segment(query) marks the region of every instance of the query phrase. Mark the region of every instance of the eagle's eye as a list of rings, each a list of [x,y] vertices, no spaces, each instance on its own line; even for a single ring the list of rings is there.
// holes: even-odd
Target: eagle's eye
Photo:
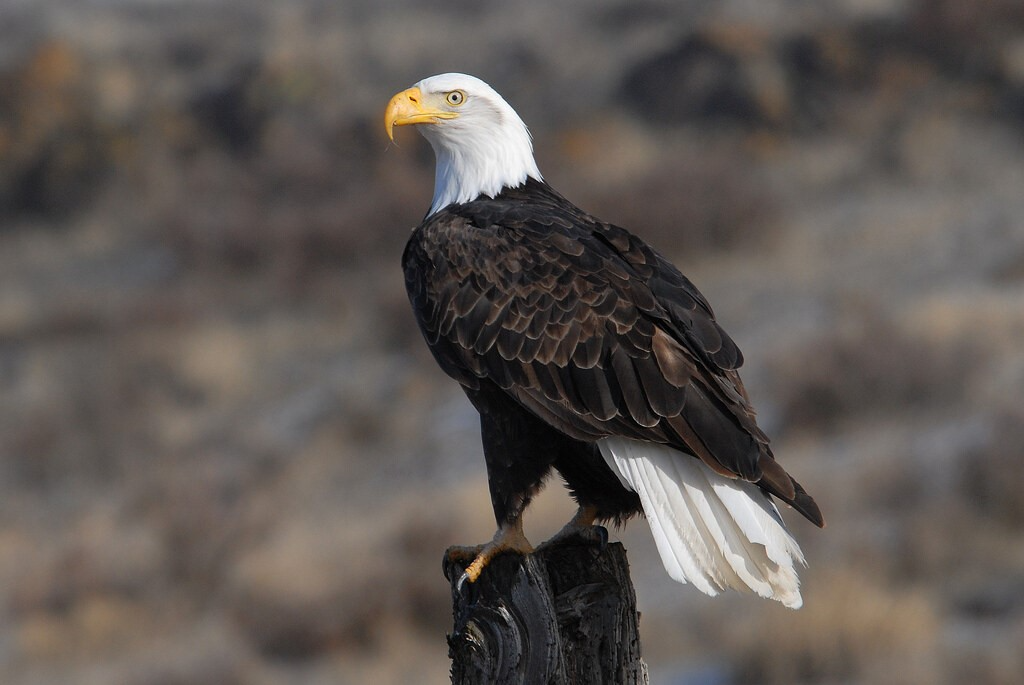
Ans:
[[[449,105],[456,106],[460,106],[465,100],[465,93],[460,90],[454,90],[446,93],[446,101]]]

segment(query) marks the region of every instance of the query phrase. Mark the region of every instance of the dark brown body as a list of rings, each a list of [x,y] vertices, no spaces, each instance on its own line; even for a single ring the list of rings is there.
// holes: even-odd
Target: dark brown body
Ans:
[[[704,297],[675,267],[632,234],[582,212],[542,182],[529,180],[524,186],[464,204],[451,205],[430,216],[413,232],[402,258],[406,284],[417,321],[440,367],[461,384],[480,415],[492,500],[499,525],[516,520],[552,466],[561,473],[579,503],[597,507],[600,519],[624,519],[641,510],[637,496],[623,487],[602,458],[595,443],[603,437],[616,436],[666,444],[680,451],[680,459],[698,458],[718,473],[754,482],[821,526],[823,520],[813,499],[775,462],[764,433],[759,429],[738,374],[742,353],[717,323]]]

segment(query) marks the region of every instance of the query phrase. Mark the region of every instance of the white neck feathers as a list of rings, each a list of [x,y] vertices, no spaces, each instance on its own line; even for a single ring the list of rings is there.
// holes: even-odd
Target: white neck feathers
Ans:
[[[478,79],[452,84],[435,77],[417,83],[421,90],[464,88],[468,94],[457,118],[417,127],[432,145],[436,158],[435,187],[429,215],[452,203],[466,203],[482,195],[494,197],[505,188],[521,186],[529,178],[543,180],[533,155],[531,138],[527,127],[512,107],[491,88]]]

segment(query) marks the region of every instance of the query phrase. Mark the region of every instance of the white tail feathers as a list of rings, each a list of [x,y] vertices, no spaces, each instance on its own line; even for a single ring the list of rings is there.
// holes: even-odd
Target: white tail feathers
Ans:
[[[682,583],[692,582],[699,590],[713,596],[726,588],[747,589],[795,609],[803,605],[793,560],[806,564],[801,550],[787,530],[775,505],[756,485],[739,479],[730,479],[717,474],[697,459],[663,445],[615,437],[600,440],[598,445],[605,460],[626,488],[638,493],[660,555],[670,577]]]

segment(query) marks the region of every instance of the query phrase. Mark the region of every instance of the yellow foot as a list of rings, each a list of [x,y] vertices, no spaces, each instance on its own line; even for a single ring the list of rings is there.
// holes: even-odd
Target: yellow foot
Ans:
[[[541,548],[549,547],[572,538],[580,538],[599,543],[603,547],[608,543],[608,532],[604,527],[594,524],[597,514],[597,508],[589,505],[580,507],[572,519],[557,533],[542,544]]]
[[[467,566],[457,582],[457,590],[461,591],[463,584],[467,581],[472,583],[477,581],[486,566],[499,554],[508,551],[516,552],[524,555],[531,553],[535,550],[523,534],[521,520],[500,527],[491,541],[483,545],[471,547],[459,546],[450,547],[445,554],[449,562],[464,561],[472,559],[471,563]]]

